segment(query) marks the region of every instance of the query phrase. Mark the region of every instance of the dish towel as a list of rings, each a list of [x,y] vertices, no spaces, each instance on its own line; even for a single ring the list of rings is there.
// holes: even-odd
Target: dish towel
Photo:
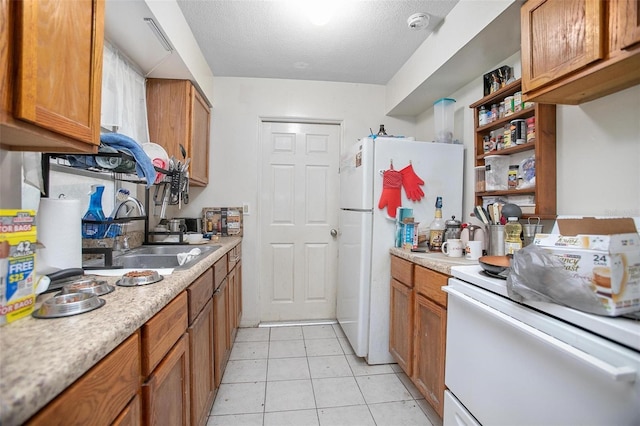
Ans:
[[[177,255],[177,259],[180,266],[184,265],[184,264],[189,262],[201,254],[201,250],[199,248],[195,248],[190,251],[186,253],[178,253]]]
[[[146,187],[148,188],[152,186],[156,178],[156,171],[152,162],[148,155],[144,151],[140,145],[133,139],[123,134],[115,133],[106,133],[101,135],[101,142],[107,145],[133,156],[136,162],[136,171],[138,176],[146,178]]]

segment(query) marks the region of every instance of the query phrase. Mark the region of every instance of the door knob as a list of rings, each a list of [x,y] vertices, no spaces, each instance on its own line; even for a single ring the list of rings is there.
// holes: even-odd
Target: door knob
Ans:
[[[332,237],[337,237],[338,233],[336,229],[331,229],[330,233]]]

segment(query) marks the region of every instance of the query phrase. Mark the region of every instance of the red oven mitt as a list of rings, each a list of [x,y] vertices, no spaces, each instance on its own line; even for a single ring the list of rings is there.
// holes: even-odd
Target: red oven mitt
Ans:
[[[383,188],[378,207],[382,210],[386,205],[388,216],[395,218],[396,216],[396,211],[399,206],[401,206],[401,198],[402,176],[399,172],[393,169],[390,169],[383,172]]]
[[[402,186],[403,186],[408,199],[415,201],[420,201],[424,194],[423,190],[419,186],[424,185],[424,181],[415,173],[411,163],[399,172],[402,176]]]

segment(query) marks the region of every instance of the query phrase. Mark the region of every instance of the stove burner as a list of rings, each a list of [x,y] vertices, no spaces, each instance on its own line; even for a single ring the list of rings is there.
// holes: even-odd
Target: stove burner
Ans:
[[[491,278],[495,278],[503,280],[506,280],[507,278],[506,276],[499,274],[495,274],[485,270],[483,270],[479,272],[481,275],[484,275]]]

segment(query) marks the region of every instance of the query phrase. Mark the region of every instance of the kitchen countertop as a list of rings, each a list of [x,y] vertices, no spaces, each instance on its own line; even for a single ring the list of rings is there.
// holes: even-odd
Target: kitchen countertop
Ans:
[[[467,260],[465,257],[455,258],[447,256],[440,252],[429,252],[425,253],[408,251],[398,248],[391,248],[389,253],[414,263],[447,275],[451,275],[451,267],[463,265],[478,265],[478,260]]]
[[[37,319],[30,316],[0,328],[0,424],[7,425],[21,424],[52,400],[138,329],[232,248],[241,241],[241,237],[224,237],[210,244],[221,244],[220,248],[186,271],[175,271],[158,283],[139,287],[116,287],[113,292],[100,297],[107,302],[104,306],[88,313],[56,319]],[[39,295],[36,304],[37,310],[44,299],[51,297],[54,293]],[[99,277],[114,285],[120,277]]]

